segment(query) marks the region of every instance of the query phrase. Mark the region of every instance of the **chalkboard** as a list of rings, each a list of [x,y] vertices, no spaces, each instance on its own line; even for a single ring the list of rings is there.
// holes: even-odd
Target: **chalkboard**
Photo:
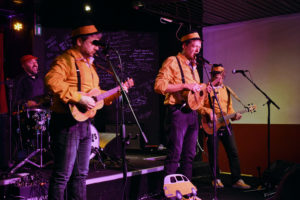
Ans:
[[[45,62],[46,71],[48,71],[55,57],[59,55],[72,46],[71,41],[71,30],[61,29],[53,29],[49,28],[45,30],[44,38],[45,50]]]
[[[97,72],[100,79],[100,87],[105,90],[107,90],[117,86],[113,76],[107,71],[111,71],[107,61],[108,58],[115,68],[118,75],[123,81],[127,78],[133,78],[135,84],[133,88],[130,89],[128,95],[135,113],[138,119],[145,129],[144,131],[150,138],[148,138],[151,142],[151,137],[155,138],[159,131],[159,102],[158,95],[154,93],[153,87],[158,67],[158,37],[157,33],[143,32],[117,31],[119,32],[104,32],[103,35],[102,40],[109,44],[110,49],[107,53],[99,49],[98,55],[94,61],[97,67]],[[45,43],[46,47],[45,54],[47,68],[49,69],[53,59],[71,46],[70,30],[50,29],[45,32]],[[101,113],[101,118],[108,124],[115,124],[118,118],[116,114],[119,103],[115,102],[110,106],[105,107],[98,113]],[[127,104],[124,108],[126,123],[136,123]],[[156,143],[156,139],[152,139],[152,143]],[[121,59],[121,64],[120,61],[119,56]]]
[[[153,88],[158,66],[158,58],[157,35],[152,33],[142,33],[122,31],[123,32],[104,33],[103,40],[113,49],[109,51],[109,57],[119,76],[126,80],[127,77],[133,78],[135,85],[128,94],[133,108],[140,120],[149,118],[153,111],[152,106],[154,93]],[[107,89],[117,86],[113,76],[99,68],[100,84],[103,89]],[[110,69],[106,61],[101,58],[105,57],[103,51],[100,55],[100,59],[96,58],[95,63],[105,67],[106,69]],[[127,122],[134,122],[128,107],[125,110]],[[111,122],[115,122],[115,116],[112,116],[107,119]],[[121,57],[122,63],[120,64],[117,53],[113,50],[116,50]]]

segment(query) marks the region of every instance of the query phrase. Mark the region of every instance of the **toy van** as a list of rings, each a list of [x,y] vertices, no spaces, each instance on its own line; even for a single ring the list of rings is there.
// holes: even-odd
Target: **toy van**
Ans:
[[[165,196],[169,199],[174,200],[202,200],[196,196],[197,194],[197,188],[191,183],[187,177],[181,174],[170,174],[172,175],[167,175],[164,179],[164,185],[163,187]]]

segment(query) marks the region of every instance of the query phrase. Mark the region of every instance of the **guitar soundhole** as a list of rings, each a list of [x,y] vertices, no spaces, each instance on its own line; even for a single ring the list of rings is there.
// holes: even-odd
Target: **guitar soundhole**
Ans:
[[[78,110],[82,113],[85,113],[87,110],[85,107],[79,104],[77,106]]]

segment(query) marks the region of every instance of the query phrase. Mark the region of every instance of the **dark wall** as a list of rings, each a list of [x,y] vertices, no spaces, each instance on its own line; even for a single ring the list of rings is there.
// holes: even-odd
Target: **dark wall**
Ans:
[[[13,78],[23,71],[20,65],[20,57],[26,54],[32,54],[33,31],[34,17],[34,7],[31,1],[26,2],[21,6],[16,6],[14,7],[10,1],[6,1],[6,4],[1,11],[0,26],[3,30],[4,36],[4,70],[5,76],[9,78]],[[23,22],[23,29],[19,32],[13,30],[13,23],[15,20]]]

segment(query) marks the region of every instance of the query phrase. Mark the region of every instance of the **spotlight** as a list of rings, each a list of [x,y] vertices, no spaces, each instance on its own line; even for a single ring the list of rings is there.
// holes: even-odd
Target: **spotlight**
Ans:
[[[13,29],[16,31],[21,31],[23,28],[23,24],[21,22],[17,21],[13,23]]]
[[[89,4],[85,4],[84,7],[85,12],[91,12],[91,6]]]

